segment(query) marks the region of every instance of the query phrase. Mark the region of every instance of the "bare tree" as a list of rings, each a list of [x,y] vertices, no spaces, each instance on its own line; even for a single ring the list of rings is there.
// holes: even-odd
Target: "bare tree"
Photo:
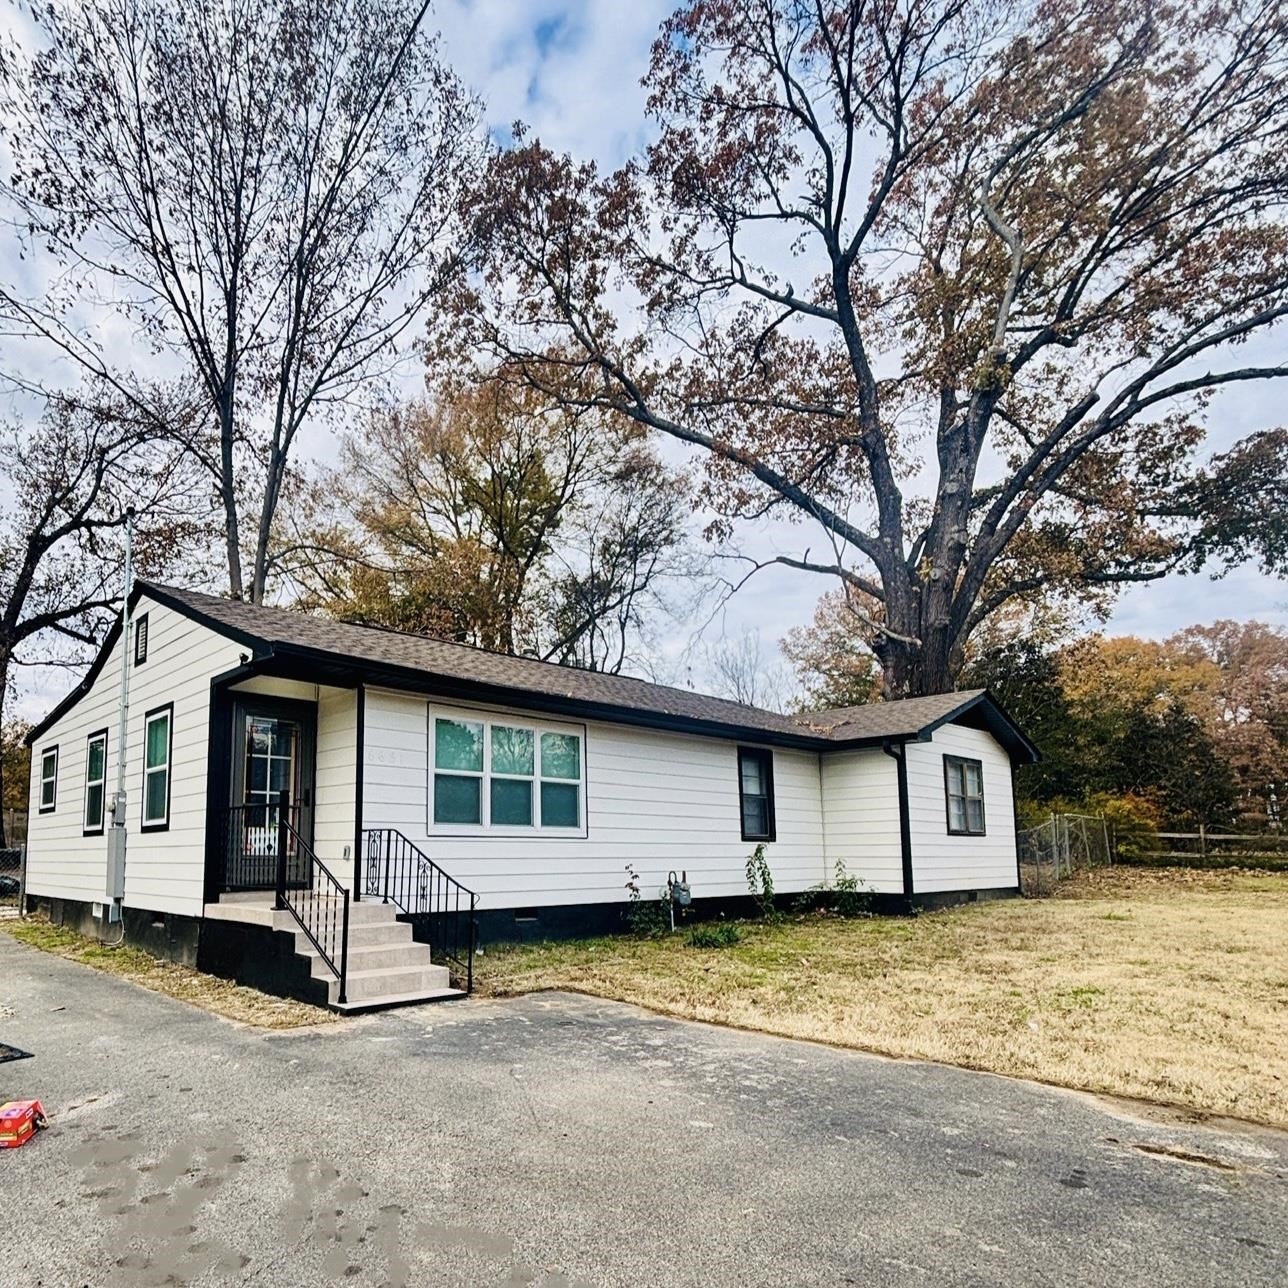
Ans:
[[[147,392],[77,327],[76,301],[89,297],[128,316],[144,349],[181,357],[207,411],[186,444],[214,484],[221,512],[230,591],[260,601],[273,568],[272,530],[297,439],[305,424],[354,399],[397,358],[397,343],[456,268],[453,210],[477,156],[477,105],[440,59],[435,38],[424,29],[428,4],[387,0],[90,0],[57,0],[33,10],[35,53],[11,44],[4,57],[2,106],[15,167],[9,187],[35,251],[49,250],[66,273],[63,290],[36,303],[9,289],[2,299],[15,318],[145,408]]]
[[[182,453],[154,439],[151,426],[118,409],[65,399],[51,405],[35,428],[14,422],[0,428],[0,589],[0,728],[4,723],[4,710],[20,666],[62,664],[81,667],[119,612],[122,562],[121,538],[127,506],[134,506],[138,520],[138,556],[141,569],[152,572],[174,565],[202,528],[190,518],[193,479],[184,466]]]
[[[780,662],[766,660],[759,631],[751,630],[734,639],[724,638],[707,648],[707,659],[716,681],[716,692],[743,704],[780,712],[788,709],[791,687]]]
[[[1224,0],[1198,7],[1147,0],[1078,0],[1069,6],[1019,0],[688,0],[661,29],[646,80],[658,137],[647,153],[608,178],[523,136],[496,156],[474,208],[483,256],[444,325],[531,384],[576,406],[610,410],[702,450],[709,464],[706,497],[727,532],[735,521],[779,511],[816,533],[776,561],[845,584],[859,635],[879,659],[888,696],[950,688],[972,631],[1006,605],[1068,596],[1102,608],[1118,586],[1253,557],[1273,571],[1287,567],[1288,430],[1264,429],[1213,460],[1204,449],[1205,411],[1217,389],[1270,384],[1288,374],[1280,355],[1239,359],[1239,345],[1271,334],[1288,311],[1287,10],[1284,0]]]

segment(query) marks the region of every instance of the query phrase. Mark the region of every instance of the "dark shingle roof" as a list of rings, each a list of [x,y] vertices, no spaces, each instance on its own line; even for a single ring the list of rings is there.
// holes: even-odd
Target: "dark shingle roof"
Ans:
[[[247,645],[259,666],[290,664],[321,680],[324,671],[394,685],[421,684],[427,691],[542,709],[573,712],[643,725],[683,728],[820,749],[922,736],[947,720],[977,708],[981,723],[994,732],[1016,759],[1036,758],[1030,743],[983,689],[791,716],[700,693],[628,677],[511,656],[413,634],[353,624],[291,610],[251,604],[176,587],[139,582],[135,590]],[[88,690],[119,631],[119,621],[83,682],[30,736],[37,736]]]
[[[960,709],[977,701],[986,695],[984,688],[943,693],[929,696],[831,709],[798,717],[799,721],[808,724],[833,741],[888,737],[914,736],[924,728],[948,719]]]

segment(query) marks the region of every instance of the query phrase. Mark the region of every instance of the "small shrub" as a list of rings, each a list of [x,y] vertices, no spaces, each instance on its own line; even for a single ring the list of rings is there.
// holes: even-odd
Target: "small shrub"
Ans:
[[[834,871],[832,906],[838,915],[848,918],[862,917],[872,915],[873,893],[865,888],[861,879],[848,873],[843,859],[838,858]]]
[[[666,899],[646,900],[642,897],[638,875],[630,863],[624,865],[629,877],[625,885],[628,892],[628,903],[624,916],[629,932],[639,938],[660,938],[668,932],[670,925],[669,913]]]
[[[1104,816],[1113,840],[1115,860],[1128,863],[1137,862],[1159,849],[1158,831],[1162,822],[1158,809],[1148,800],[1132,794],[1117,796],[1103,794],[1090,797],[1089,806],[1095,812]]]
[[[756,846],[747,861],[745,870],[749,889],[763,919],[767,921],[777,921],[780,915],[774,903],[774,887],[772,875],[766,856],[765,846],[762,842]]]
[[[689,946],[701,949],[716,949],[731,946],[739,942],[742,937],[735,925],[727,923],[716,923],[711,925],[692,927],[688,937]]]

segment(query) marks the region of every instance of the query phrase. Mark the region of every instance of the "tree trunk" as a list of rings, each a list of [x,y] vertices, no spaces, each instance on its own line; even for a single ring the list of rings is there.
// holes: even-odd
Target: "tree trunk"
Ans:
[[[6,703],[9,666],[11,651],[7,644],[0,643],[0,735],[4,729],[4,714]],[[3,744],[0,742],[0,849],[8,848],[8,840],[5,822],[5,760],[3,753]]]
[[[228,390],[219,402],[220,436],[220,492],[225,514],[225,534],[230,594],[237,599],[244,598],[235,478],[234,445],[234,411],[231,381]]]

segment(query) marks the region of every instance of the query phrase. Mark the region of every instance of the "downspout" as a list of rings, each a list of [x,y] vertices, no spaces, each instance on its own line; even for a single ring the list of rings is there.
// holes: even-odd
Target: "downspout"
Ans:
[[[886,740],[881,749],[896,762],[900,829],[900,838],[904,900],[910,904],[914,894],[914,882],[910,825],[910,816],[906,758],[906,743]]]
[[[121,668],[118,710],[116,784],[111,808],[112,818],[108,839],[106,890],[109,924],[122,920],[122,906],[125,890],[126,842],[126,748],[128,732],[130,640],[130,601],[133,585],[132,550],[135,510],[131,505],[125,511],[125,558],[120,640]]]

